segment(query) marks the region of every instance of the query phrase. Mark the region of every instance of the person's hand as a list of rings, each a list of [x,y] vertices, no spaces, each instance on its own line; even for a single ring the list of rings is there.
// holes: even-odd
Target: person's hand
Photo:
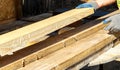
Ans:
[[[76,7],[77,9],[82,8],[94,8],[95,10],[98,9],[99,6],[98,5],[95,1],[91,2],[85,3],[79,5]]]
[[[109,32],[112,33],[120,32],[120,14],[117,14],[108,18],[103,21],[104,24],[109,23],[110,23],[106,28],[105,26],[105,30],[111,31]]]

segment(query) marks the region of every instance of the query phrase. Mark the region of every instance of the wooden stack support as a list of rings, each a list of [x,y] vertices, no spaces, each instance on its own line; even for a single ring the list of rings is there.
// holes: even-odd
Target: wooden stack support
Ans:
[[[64,34],[59,37],[59,36],[52,38],[52,40],[56,40],[60,39],[58,38],[63,39],[59,41],[54,43],[50,45],[46,46],[46,48],[44,48],[26,56],[19,59],[5,66],[1,67],[1,70],[6,70],[10,69],[13,70],[17,70],[19,68],[20,68],[19,70],[53,70],[62,70],[66,69],[71,66],[79,62],[84,61],[84,60],[92,55],[93,55],[97,52],[106,47],[106,45],[114,41],[116,38],[115,36],[107,34],[108,32],[103,30],[103,28],[107,25],[102,24],[101,21],[102,20],[107,17],[111,15],[111,14],[106,16],[105,16],[89,23],[83,25],[79,27],[74,30],[71,31]],[[44,47],[45,44],[53,41],[49,40],[47,41],[45,41],[41,44],[34,45],[32,46],[37,48],[35,50],[39,48],[37,47]],[[118,11],[113,13],[112,14],[112,15],[116,13],[118,13]],[[59,21],[55,23],[58,23],[63,21]],[[99,23],[99,24],[95,25],[95,23]],[[12,57],[14,58],[18,57],[16,56]],[[25,54],[27,53],[23,53],[21,54]],[[23,55],[19,55],[17,56],[21,56]],[[85,63],[89,63],[89,61]],[[25,51],[28,52],[29,50]],[[68,22],[71,23],[71,22],[72,21]],[[24,68],[21,68],[22,66]],[[53,22],[55,21],[50,21]],[[72,15],[71,17],[73,17]],[[32,50],[34,50],[33,48]],[[103,53],[102,51],[101,53]],[[96,26],[93,26],[94,25]],[[6,61],[7,63],[7,60]]]

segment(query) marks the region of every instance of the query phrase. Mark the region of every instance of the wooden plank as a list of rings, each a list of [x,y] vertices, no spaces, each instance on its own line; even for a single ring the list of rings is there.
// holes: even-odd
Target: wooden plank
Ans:
[[[67,69],[68,70],[79,70],[89,64],[89,62],[90,62],[95,59],[100,55],[108,50],[113,47],[113,43],[108,44],[105,48],[103,48],[95,53],[95,54],[92,55],[80,62],[79,62],[72,66]]]
[[[118,58],[119,58],[120,54],[119,56],[120,52],[120,44],[119,44],[115,47],[110,49],[102,54],[94,60],[89,63],[90,66],[94,66],[107,63],[111,62]]]
[[[76,42],[75,38],[71,37],[69,38],[67,38],[64,43],[65,43],[65,47],[69,46],[70,45],[75,43]]]
[[[39,59],[46,56],[47,55],[48,55],[64,47],[65,47],[64,42],[65,41],[61,41],[57,43],[56,43],[45,48],[37,52],[38,59]]]
[[[1,67],[1,69],[0,70],[17,70],[19,68],[23,67],[23,60],[21,59],[22,60],[18,60],[11,64],[5,65],[7,66]]]
[[[55,51],[64,47],[64,42],[59,42],[49,46],[46,48],[45,44],[46,45],[45,43],[49,44],[47,43],[49,42],[50,44],[51,41],[54,42],[56,41],[53,41],[55,38],[51,38],[53,39],[51,40],[52,39],[45,41],[44,45],[42,42],[42,44],[38,44],[34,45],[33,46],[31,49],[27,49],[23,51],[23,50],[18,52],[17,54],[13,55],[13,57],[11,56],[9,60],[9,57],[5,59],[3,57],[0,61],[1,64],[2,62],[2,66],[1,65],[0,63],[0,68],[2,67],[2,68],[2,70],[6,70],[7,67],[8,69],[12,67],[10,66],[15,66],[11,68],[15,68],[15,70],[16,70],[16,66],[15,67],[16,64],[16,61],[19,61],[23,62],[23,64],[20,64],[20,63],[20,62],[17,63],[18,65],[19,63],[20,65],[19,66],[23,65],[21,66],[25,66],[30,63],[37,60],[38,59],[39,59],[53,52],[55,52]],[[44,49],[36,51],[37,52],[32,52],[38,49],[40,49],[40,47],[44,47]],[[17,69],[20,68],[22,67],[18,67],[17,68]],[[16,58],[18,59],[14,60],[15,58]],[[12,62],[11,60],[12,58],[13,60]],[[19,56],[21,58],[18,58]],[[9,62],[8,63],[8,64],[5,63]],[[35,47],[37,48],[34,48]]]
[[[36,53],[32,54],[28,56],[27,55],[24,59],[24,66],[26,66],[28,64],[33,62],[37,60],[38,58]]]
[[[83,60],[84,59],[93,54],[102,48],[104,48],[105,45],[113,41],[115,38],[114,36],[108,35],[106,31],[102,30],[98,31],[98,32],[87,37],[81,40],[80,40],[74,44],[70,46],[57,51],[45,57],[43,57],[43,58],[28,65],[22,69],[19,70],[34,70],[32,69],[37,70],[53,70],[51,69],[56,70],[63,70],[76,63]]]
[[[47,34],[48,34],[63,27],[73,23],[91,14],[93,14],[94,11],[92,10],[94,9],[88,8],[84,9],[74,9],[70,11],[66,12],[56,16],[43,20],[44,21],[37,22],[33,24],[27,26],[14,31],[1,35],[0,38],[3,41],[0,41],[0,55],[2,56],[6,55],[10,54],[9,55],[18,50],[22,49],[31,45],[31,42],[35,41],[35,40],[40,38],[46,35]]]

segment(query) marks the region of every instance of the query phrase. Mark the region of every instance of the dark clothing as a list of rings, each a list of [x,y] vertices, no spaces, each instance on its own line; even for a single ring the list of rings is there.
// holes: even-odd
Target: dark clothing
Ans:
[[[36,15],[47,12],[49,11],[52,4],[51,5],[52,1],[50,0],[24,0],[23,9],[24,14],[23,12],[24,16],[29,16]]]

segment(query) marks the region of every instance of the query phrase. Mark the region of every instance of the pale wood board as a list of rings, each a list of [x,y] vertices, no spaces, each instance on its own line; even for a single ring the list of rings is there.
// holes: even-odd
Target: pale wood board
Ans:
[[[77,63],[74,65],[68,68],[67,70],[79,70],[84,67],[87,66],[88,66],[89,62],[90,62],[98,57],[98,56],[107,51],[114,46],[113,45],[112,43],[109,44],[105,46],[105,47],[98,51],[94,54],[88,57],[82,61]]]
[[[7,34],[0,35],[0,40],[1,38],[0,44],[1,48],[0,46],[0,54],[1,56],[13,54],[13,52],[17,51],[18,50],[22,49],[36,43],[39,43],[34,41],[36,41],[36,39],[38,39],[50,33],[63,27],[73,23],[89,15],[93,14],[94,10],[90,8],[85,8],[87,9],[74,9],[69,11],[53,17],[46,19],[42,21],[37,22],[33,24],[26,26],[17,30],[6,33]]]
[[[4,68],[0,68],[0,70],[17,70],[19,68],[23,67],[23,60],[21,59],[22,60],[18,60],[13,63],[6,65]]]

